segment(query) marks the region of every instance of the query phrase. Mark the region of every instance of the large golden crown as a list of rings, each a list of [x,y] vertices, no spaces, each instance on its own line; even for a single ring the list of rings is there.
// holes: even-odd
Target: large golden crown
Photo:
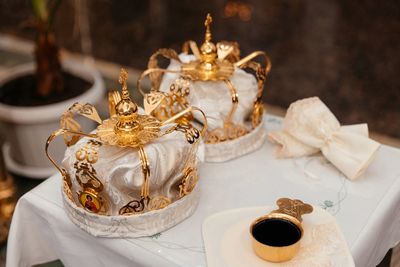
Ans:
[[[223,126],[213,129],[210,127],[206,133],[205,140],[206,144],[215,144],[237,139],[249,133],[261,123],[263,114],[263,106],[262,99],[264,84],[271,67],[271,63],[267,55],[262,51],[256,51],[241,59],[240,54],[239,45],[235,42],[229,42],[225,41],[219,42],[215,45],[212,41],[211,25],[212,21],[212,17],[208,14],[204,24],[206,29],[204,42],[199,48],[194,41],[186,41],[182,46],[183,54],[192,56],[193,59],[189,61],[183,61],[176,51],[172,49],[164,48],[160,49],[150,57],[148,64],[148,69],[143,73],[142,78],[148,74],[152,84],[152,91],[161,91],[160,86],[163,81],[165,74],[176,73],[183,78],[193,82],[224,82],[231,98],[231,105],[230,110],[223,120]],[[232,80],[233,75],[237,69],[249,70],[254,76],[257,82],[257,89],[250,114],[246,120],[250,121],[246,125],[236,123],[232,120],[238,108],[239,101],[243,101],[238,96],[237,88]],[[170,68],[166,69],[160,69],[158,59],[161,55],[173,62],[178,62],[180,67],[173,69]],[[206,107],[198,106],[209,116]],[[192,54],[188,53],[191,49]]]
[[[46,145],[46,153],[49,159],[59,171],[63,178],[63,189],[67,204],[91,214],[120,216],[125,215],[138,215],[165,208],[177,201],[182,200],[194,190],[198,179],[196,154],[200,138],[206,132],[207,122],[202,111],[195,107],[189,106],[180,93],[187,84],[177,81],[169,93],[152,92],[144,95],[144,112],[140,112],[139,107],[131,100],[127,86],[127,72],[122,68],[119,80],[122,86],[122,92],[113,91],[109,92],[109,109],[110,117],[104,120],[100,119],[97,110],[90,104],[82,104],[76,103],[67,110],[60,119],[61,128],[50,135]],[[160,157],[160,153],[154,156],[154,147],[160,142],[173,153],[162,157],[172,162],[170,169],[177,172],[172,180],[167,176],[163,182],[151,172],[153,165],[158,166],[159,162],[153,162]],[[68,147],[62,166],[55,162],[48,152],[49,144],[58,136],[63,136],[65,142]],[[138,173],[129,174],[129,170],[125,171],[124,167],[115,175],[111,178],[107,176],[110,171],[106,168],[115,168],[116,165],[127,166],[128,161],[132,159],[131,155],[136,155],[138,163],[141,167]],[[98,123],[97,129],[90,133],[83,133],[75,115],[80,115]],[[191,123],[192,112],[199,112],[204,118],[200,132]],[[140,190],[134,190],[127,181],[131,176],[140,181]],[[186,149],[182,151],[184,159],[175,159],[174,148],[180,145]],[[163,188],[156,193],[151,191],[151,186],[158,183]],[[153,153],[151,158],[146,151]],[[124,199],[130,199],[124,203]]]

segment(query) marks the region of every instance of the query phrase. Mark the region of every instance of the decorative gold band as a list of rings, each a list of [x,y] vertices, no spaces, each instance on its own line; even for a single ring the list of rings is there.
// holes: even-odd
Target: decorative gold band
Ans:
[[[59,129],[55,131],[48,137],[48,138],[46,142],[45,149],[45,151],[46,155],[51,162],[61,174],[64,178],[68,175],[65,169],[60,166],[50,155],[48,151],[50,143],[58,136],[66,134],[71,134],[80,136],[84,136],[92,138],[97,138],[97,135],[95,134],[89,134],[81,132],[68,130],[66,129]]]
[[[147,93],[143,91],[142,84],[143,79],[147,76],[151,77],[150,78],[150,80],[152,80],[151,75],[157,73],[161,74],[164,73],[172,73],[181,74],[180,70],[170,70],[159,68],[151,68],[146,70],[142,73],[137,81],[137,87],[143,96],[145,96]],[[159,85],[161,84],[157,84],[157,86],[152,85],[151,91],[159,91]]]

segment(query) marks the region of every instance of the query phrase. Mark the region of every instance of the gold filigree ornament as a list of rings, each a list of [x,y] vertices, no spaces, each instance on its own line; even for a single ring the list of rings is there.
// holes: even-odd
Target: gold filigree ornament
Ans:
[[[130,99],[127,83],[128,74],[125,69],[121,69],[119,82],[122,86],[122,93],[115,91],[109,92],[109,109],[110,117],[102,121],[93,105],[76,103],[62,115],[60,124],[61,128],[50,135],[47,141],[45,150],[49,159],[60,172],[64,180],[64,192],[69,199],[73,201],[71,176],[79,185],[81,190],[77,191],[77,198],[82,208],[89,212],[108,215],[108,197],[104,191],[104,182],[95,169],[95,165],[99,158],[99,147],[106,146],[129,147],[134,149],[139,156],[142,167],[143,181],[140,196],[119,207],[119,215],[131,215],[164,208],[172,203],[171,199],[162,195],[152,196],[150,192],[150,182],[151,176],[149,159],[145,151],[144,146],[149,143],[156,142],[158,138],[176,131],[184,133],[187,141],[191,144],[189,156],[183,171],[181,182],[178,186],[176,199],[180,199],[192,191],[197,181],[196,154],[197,148],[200,138],[204,136],[207,128],[207,121],[203,112],[199,109],[188,104],[184,97],[186,84],[179,84],[168,93],[151,92],[144,95],[144,114],[139,114],[139,107]],[[49,144],[58,136],[63,136],[66,146],[75,145],[81,136],[89,138],[75,153],[74,174],[70,174],[65,169],[55,162],[48,152]],[[90,119],[98,123],[96,131],[89,133],[82,132],[79,124],[73,117],[78,114]],[[203,118],[201,132],[191,124],[193,116],[192,112],[199,112]],[[190,170],[190,177],[196,177],[188,179]]]
[[[152,91],[161,91],[160,87],[164,73],[177,73],[184,79],[191,81],[220,82],[224,82],[230,94],[232,105],[230,111],[224,119],[223,127],[212,129],[206,132],[205,141],[208,144],[214,144],[236,139],[241,137],[247,134],[253,130],[261,123],[263,114],[263,105],[262,98],[264,85],[267,75],[271,68],[271,62],[265,52],[261,51],[256,51],[241,59],[239,45],[235,42],[222,41],[215,45],[212,41],[211,25],[212,21],[212,16],[208,13],[204,24],[206,29],[204,42],[199,48],[195,42],[190,40],[185,42],[182,47],[183,53],[189,55],[190,50],[195,59],[188,62],[182,62],[175,50],[164,48],[160,49],[150,57],[148,64],[148,70],[145,71],[142,78],[148,74],[152,84]],[[257,94],[253,103],[253,109],[249,118],[249,125],[239,125],[233,122],[233,118],[237,109],[240,100],[236,89],[234,85],[231,81],[232,76],[236,68],[250,70],[257,80]],[[180,64],[180,69],[172,70],[159,69],[158,59],[160,56]]]

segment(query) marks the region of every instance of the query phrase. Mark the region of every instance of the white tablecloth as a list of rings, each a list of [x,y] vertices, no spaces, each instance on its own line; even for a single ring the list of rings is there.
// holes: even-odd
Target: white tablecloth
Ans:
[[[158,266],[205,266],[206,262],[201,233],[202,222],[209,215],[223,210],[241,207],[271,205],[280,197],[298,198],[315,205],[320,205],[334,215],[348,243],[357,266],[376,266],[390,248],[395,246],[400,240],[400,150],[385,146],[380,149],[376,158],[363,177],[353,182],[347,180],[320,156],[298,159],[278,160],[273,157],[273,146],[267,141],[261,149],[249,155],[225,163],[203,164],[200,169],[201,200],[198,208],[194,215],[173,228],[154,236],[135,239],[118,239],[96,238],[81,230],[69,221],[63,209],[61,195],[61,175],[53,176],[25,195],[19,200],[12,223],[8,243],[7,266],[27,266],[59,259],[67,266]],[[269,116],[265,117],[267,130],[280,128],[280,119]]]

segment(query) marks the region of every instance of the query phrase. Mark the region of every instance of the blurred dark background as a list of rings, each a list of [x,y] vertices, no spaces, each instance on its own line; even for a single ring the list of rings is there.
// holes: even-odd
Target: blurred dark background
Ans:
[[[91,55],[96,58],[140,69],[145,69],[149,57],[157,48],[170,47],[180,50],[181,45],[185,40],[192,39],[198,42],[202,41],[204,32],[203,22],[207,12],[212,13],[214,21],[212,26],[214,41],[225,40],[239,41],[243,56],[255,50],[265,50],[272,59],[272,68],[264,97],[266,103],[284,108],[297,99],[317,95],[326,103],[343,124],[367,122],[371,130],[400,138],[400,81],[399,77],[400,63],[400,3],[394,0],[379,1],[369,0],[361,1],[351,0],[250,0],[246,1],[216,0],[191,1],[187,0],[111,1],[94,1],[64,0],[61,5],[55,25],[58,40],[61,46],[70,51]],[[0,32],[30,39],[34,39],[34,32],[29,26],[32,13],[29,0],[0,0]]]

